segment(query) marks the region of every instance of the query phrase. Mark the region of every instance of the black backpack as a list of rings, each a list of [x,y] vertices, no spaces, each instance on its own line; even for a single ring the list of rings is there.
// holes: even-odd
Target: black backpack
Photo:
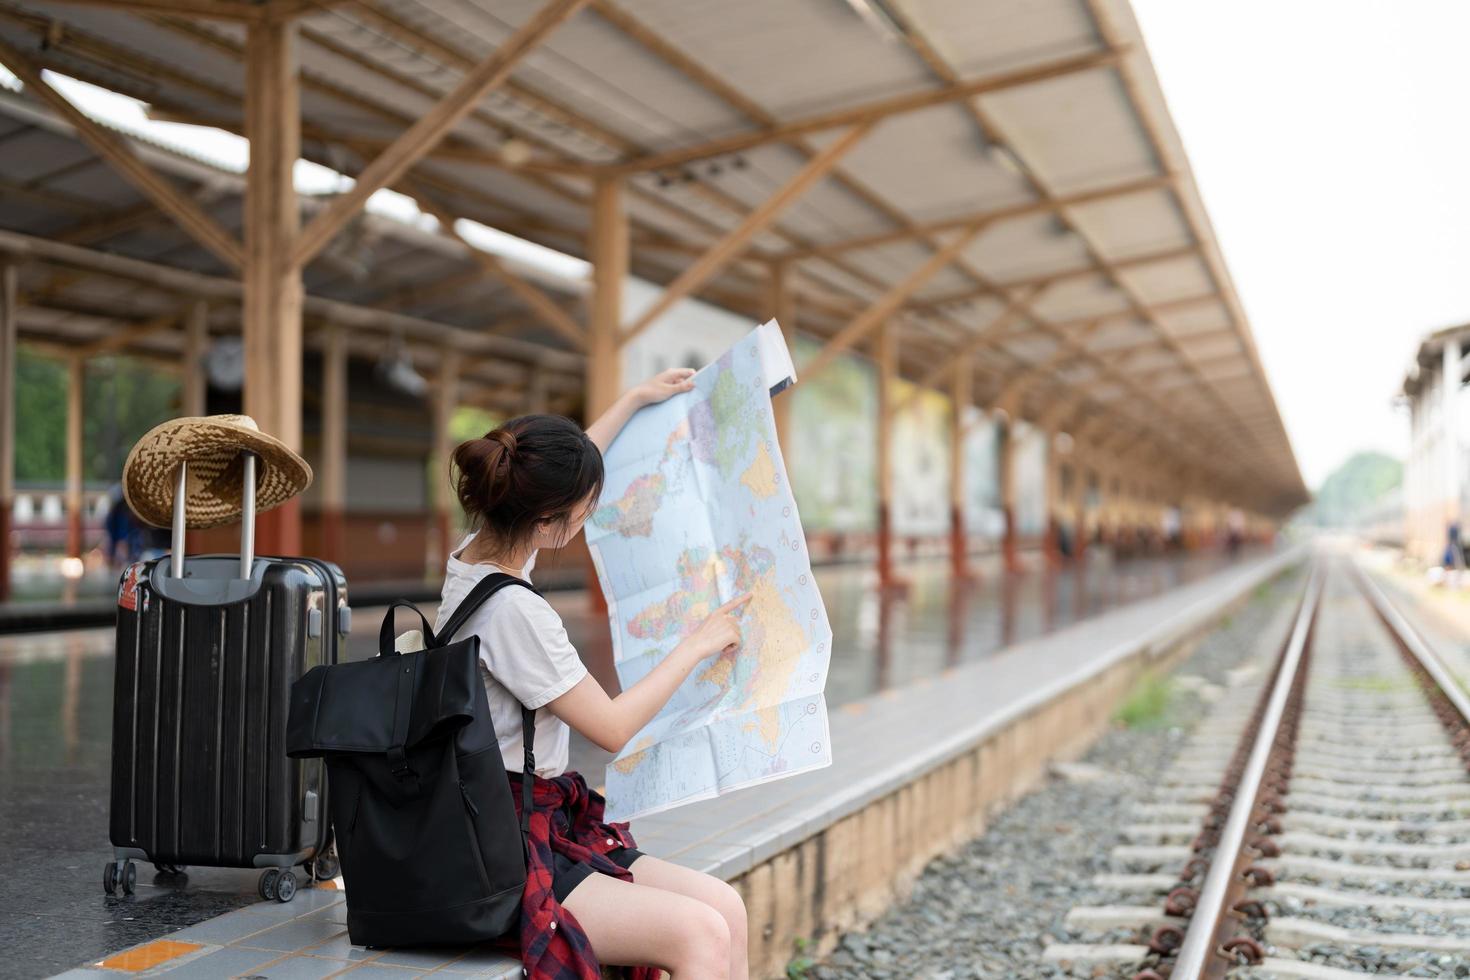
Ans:
[[[349,937],[354,944],[375,947],[474,943],[503,936],[517,926],[526,872],[525,835],[532,807],[534,712],[523,707],[522,820],[518,823],[479,668],[479,637],[450,642],[468,617],[501,588],[531,585],[504,573],[494,573],[477,583],[436,637],[418,608],[401,599],[389,606],[380,633],[380,657],[313,668],[293,684],[288,724],[287,752],[292,758],[324,757],[327,766],[331,815],[346,889]],[[400,654],[394,649],[393,612],[400,605],[414,610],[423,623],[425,650]]]

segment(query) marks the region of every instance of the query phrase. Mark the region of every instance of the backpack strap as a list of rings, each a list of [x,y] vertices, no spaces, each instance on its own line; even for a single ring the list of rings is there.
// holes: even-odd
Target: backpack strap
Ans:
[[[479,608],[501,589],[512,586],[521,586],[539,595],[539,591],[523,579],[497,571],[487,576],[476,584],[457,607],[433,640],[426,640],[430,646],[444,645],[452,641],[455,634]],[[523,762],[521,786],[521,831],[528,834],[530,816],[534,806],[534,710],[522,705]]]

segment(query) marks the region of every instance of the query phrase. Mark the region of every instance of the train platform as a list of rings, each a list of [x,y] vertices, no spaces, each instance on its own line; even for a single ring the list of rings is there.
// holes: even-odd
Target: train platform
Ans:
[[[744,882],[753,918],[773,915],[751,877],[774,874],[769,863],[901,791],[923,773],[951,765],[987,737],[1131,657],[1148,659],[1295,559],[1287,552],[1254,552],[1233,563],[1220,556],[1175,556],[1111,563],[1100,553],[1079,567],[987,575],[977,584],[955,589],[942,562],[906,565],[907,596],[880,595],[870,569],[833,565],[818,571],[837,637],[829,687],[834,743],[843,747],[834,767],[640,821],[634,829],[647,851]],[[99,885],[106,859],[112,648],[110,629],[12,635],[0,640],[0,852],[5,855],[0,884],[0,940],[9,951],[0,976],[47,976],[78,967],[90,976],[166,972],[181,976],[327,976],[343,971],[486,972],[504,962],[463,952],[424,954],[356,950],[346,942],[340,891],[304,891],[287,907],[257,903],[254,872],[192,868],[185,880],[142,874],[134,898],[107,898]],[[584,656],[596,662],[594,621],[582,594],[553,593]],[[598,775],[607,757],[584,743],[574,746],[573,767]],[[348,657],[372,655],[371,630],[360,628],[350,640]],[[377,610],[363,607],[360,622],[375,623]]]

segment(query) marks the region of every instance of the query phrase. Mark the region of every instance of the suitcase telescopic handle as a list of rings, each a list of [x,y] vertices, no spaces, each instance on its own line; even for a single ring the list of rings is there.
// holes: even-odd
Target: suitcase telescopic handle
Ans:
[[[251,578],[254,558],[256,479],[257,457],[253,452],[242,452],[243,480],[239,577],[247,580]],[[180,462],[175,478],[173,505],[170,572],[172,578],[184,578],[186,515],[187,461]]]

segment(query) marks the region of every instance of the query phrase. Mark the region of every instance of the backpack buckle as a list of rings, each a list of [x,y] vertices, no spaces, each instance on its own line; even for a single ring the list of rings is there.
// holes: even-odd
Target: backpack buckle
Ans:
[[[390,764],[390,771],[395,778],[402,779],[417,775],[408,763],[404,748],[400,746],[391,746],[387,752],[387,759]]]

